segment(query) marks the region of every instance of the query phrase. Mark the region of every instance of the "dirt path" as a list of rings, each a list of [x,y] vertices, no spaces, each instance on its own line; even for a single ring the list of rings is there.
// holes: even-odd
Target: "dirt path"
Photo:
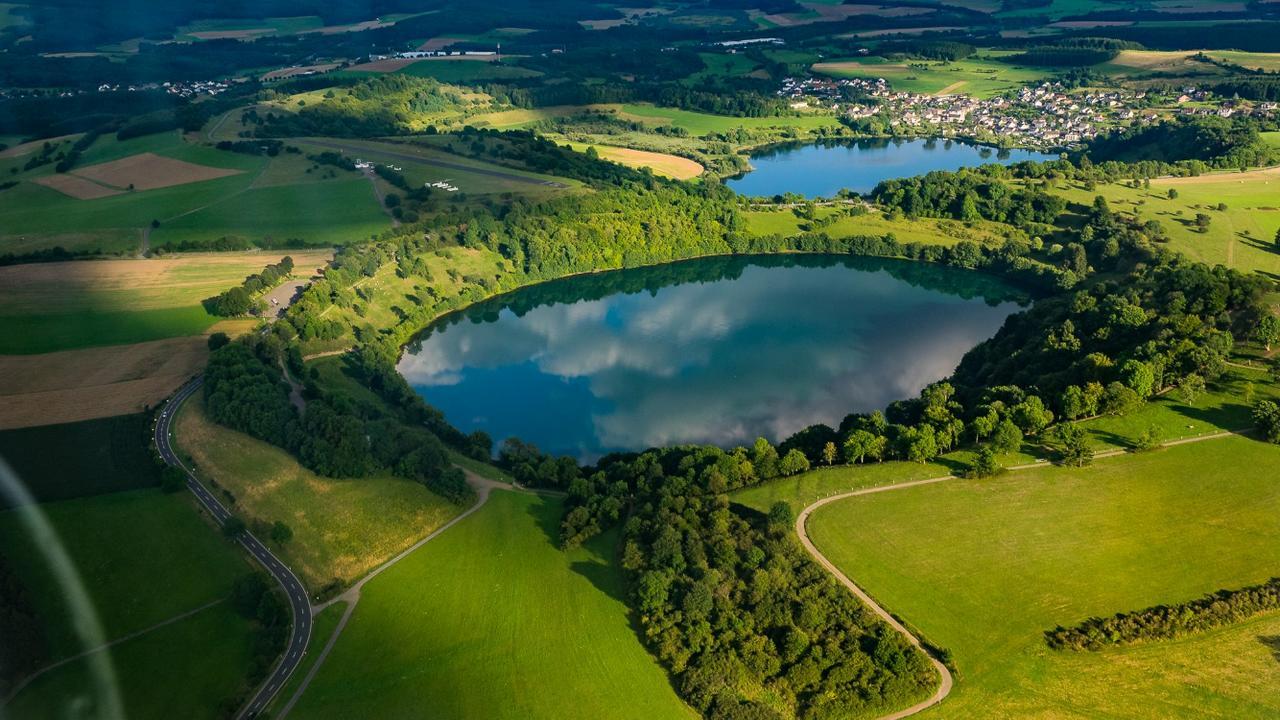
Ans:
[[[24,678],[14,686],[8,697],[0,705],[7,705],[28,685],[33,681],[46,673],[92,654],[97,653],[185,619],[224,602],[221,598],[188,611],[172,617],[140,630],[128,634],[77,654],[62,659],[41,668]]]
[[[477,492],[477,500],[472,506],[403,551],[377,567],[340,595],[313,607],[313,616],[337,602],[345,602],[347,607],[334,630],[300,684],[288,701],[274,717],[278,720],[285,718],[302,696],[330,653],[357,606],[363,586],[378,575],[483,507],[494,489],[501,489],[522,492],[530,492],[505,483],[488,479],[464,468],[458,468],[463,471],[468,483]]]
[[[968,81],[963,80],[951,84],[934,93],[935,96],[941,96],[951,94],[968,84]]]
[[[814,511],[833,502],[849,498],[918,487],[958,479],[953,474],[931,478],[855,490],[822,498],[805,507],[796,518],[795,531],[802,545],[815,561],[829,572],[873,612],[917,648],[923,651],[941,678],[938,688],[929,698],[907,708],[882,716],[875,720],[901,720],[942,702],[954,687],[954,679],[949,669],[924,648],[922,641],[829,560],[813,543],[807,533],[807,522]],[[1233,431],[1221,431],[1214,433],[1164,442],[1159,447],[1164,448],[1245,434]],[[1041,461],[1008,467],[1008,471],[1013,472],[1048,466],[1048,461]],[[1114,449],[1095,453],[1093,457],[1099,459],[1128,454],[1126,449]]]
[[[375,198],[381,211],[390,219],[393,228],[398,228],[401,222],[394,215],[391,209],[387,207],[385,200],[385,195],[378,183],[376,175],[371,169],[366,168],[361,172],[370,182],[372,186]]]

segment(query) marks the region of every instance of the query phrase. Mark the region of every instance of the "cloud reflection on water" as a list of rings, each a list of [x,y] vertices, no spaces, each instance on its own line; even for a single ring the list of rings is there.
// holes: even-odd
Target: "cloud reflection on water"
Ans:
[[[532,307],[520,317],[504,308],[495,322],[460,322],[436,331],[404,355],[399,368],[413,386],[465,432],[481,426],[499,439],[513,434],[551,451],[590,460],[605,452],[689,442],[728,446],[747,442],[761,435],[777,440],[817,421],[835,425],[847,412],[871,410],[916,393],[928,383],[948,375],[967,349],[992,334],[1017,306],[1010,302],[993,305],[911,285],[885,272],[835,267],[746,267],[738,278],[679,284],[657,290]]]

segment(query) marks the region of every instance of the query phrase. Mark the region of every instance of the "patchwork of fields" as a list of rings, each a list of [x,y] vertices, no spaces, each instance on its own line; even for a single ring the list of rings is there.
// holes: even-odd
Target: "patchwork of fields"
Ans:
[[[0,300],[0,355],[41,353],[106,345],[118,345],[201,334],[221,321],[201,307],[201,301],[239,283],[243,278],[288,254],[294,258],[298,274],[308,275],[311,268],[323,267],[332,253],[312,250],[188,255],[172,258],[44,263],[0,267],[0,284],[7,288]]]

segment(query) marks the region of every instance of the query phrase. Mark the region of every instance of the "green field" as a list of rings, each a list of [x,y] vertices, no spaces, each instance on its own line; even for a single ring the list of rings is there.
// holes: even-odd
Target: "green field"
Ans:
[[[27,18],[21,15],[16,14],[14,11],[24,6],[23,4],[0,3],[0,30],[4,30],[9,28],[27,24]]]
[[[78,199],[29,181],[0,194],[0,252],[30,252],[58,245],[70,250],[93,250],[120,255],[141,250],[144,229],[154,221],[161,225],[151,233],[150,244],[179,243],[239,235],[252,241],[298,239],[319,247],[360,239],[389,228],[390,221],[378,205],[369,182],[358,174],[337,171],[332,179],[321,180],[320,174],[305,172],[311,163],[287,153],[272,159],[233,153],[186,141],[174,131],[120,141],[109,135],[101,138],[85,151],[77,169],[146,152],[203,165],[238,170],[239,174],[197,182],[94,199]],[[33,180],[53,173],[52,164],[13,176],[20,180]],[[25,163],[25,158],[0,159],[0,172],[9,165]]]
[[[251,569],[236,549],[201,519],[187,493],[167,495],[155,490],[138,490],[46,504],[38,507],[55,529],[88,592],[108,642],[147,629],[163,621],[227,597],[233,580]],[[220,703],[242,690],[245,669],[251,656],[250,626],[222,603],[164,627],[119,644],[110,651],[129,716],[134,717],[217,717]],[[44,554],[35,547],[19,523],[18,511],[0,512],[0,543],[13,570],[24,582],[42,618],[50,662],[75,655],[85,650],[65,607],[64,594],[46,569]],[[14,717],[51,717],[61,714],[86,688],[88,661],[76,661],[39,677],[16,698],[11,708]]]
[[[1218,173],[1192,178],[1152,179],[1150,189],[1132,188],[1118,184],[1098,185],[1092,192],[1075,185],[1054,190],[1073,203],[1087,207],[1097,194],[1107,198],[1113,210],[1137,214],[1144,219],[1155,219],[1163,225],[1171,240],[1169,247],[1210,265],[1221,264],[1238,269],[1280,273],[1280,254],[1275,250],[1274,237],[1280,226],[1280,171],[1265,170],[1246,173],[1232,172]],[[1207,232],[1201,232],[1193,223],[1197,212],[1211,217]],[[1168,189],[1175,189],[1178,195],[1176,199],[1168,199]],[[1226,203],[1226,211],[1216,210],[1218,203]]]
[[[130,718],[164,720],[175,717],[216,720],[226,717],[226,706],[246,690],[244,674],[253,657],[251,636],[246,622],[225,603],[113,647],[109,650],[126,716]],[[7,716],[15,720],[57,717],[75,717],[72,711],[83,699],[89,680],[88,660],[76,660],[37,678],[6,707]]]
[[[341,144],[346,154],[380,164],[397,166],[411,187],[438,181],[446,181],[459,188],[459,192],[446,194],[451,200],[459,196],[511,193],[543,197],[563,192],[563,188],[539,184],[549,182],[577,188],[581,183],[570,179],[516,169],[476,160],[441,150],[439,145],[456,141],[448,135],[423,138],[411,143],[392,143],[363,140],[340,140],[331,141]],[[298,144],[310,151],[333,150],[327,147],[310,145],[303,139]],[[386,191],[403,194],[402,190],[386,185]],[[525,182],[514,178],[526,178],[533,182]]]
[[[331,255],[330,251],[270,251],[194,254],[146,259],[87,260],[64,263],[27,264],[0,268],[0,283],[8,290],[0,298],[0,354],[31,354],[86,347],[123,344],[202,334],[221,319],[206,312],[200,301],[240,283],[244,277],[289,254],[297,261],[298,274],[305,277],[311,268],[323,265]]]
[[[32,354],[87,347],[136,343],[165,338],[201,334],[220,319],[205,312],[202,306],[132,311],[91,312],[51,315],[32,315],[0,318],[0,326],[6,330],[0,337],[0,354]]]
[[[1265,718],[1280,714],[1280,701],[1274,693],[1280,669],[1265,639],[1280,631],[1280,614],[1273,613],[1201,636],[1095,653],[1059,653],[1046,648],[1041,633],[1060,624],[1069,625],[1090,617],[1192,599],[1210,591],[1260,582],[1276,574],[1280,561],[1280,486],[1274,482],[1280,448],[1237,437],[1179,446],[1152,453],[1102,460],[1087,469],[1044,468],[982,481],[954,481],[840,501],[817,511],[808,526],[816,545],[854,580],[934,642],[952,650],[959,676],[956,688],[933,717],[1048,718],[1113,717],[1140,718]]]
[[[997,12],[996,14],[1002,17],[1035,16],[1046,16],[1052,19],[1067,16],[1079,15],[1097,11],[1109,10],[1114,9],[1119,10],[1128,9],[1124,4],[1117,2],[1108,2],[1104,0],[1053,0],[1045,6],[1038,5]]]
[[[390,227],[390,221],[378,206],[370,181],[357,177],[344,177],[320,183],[300,183],[251,188],[241,193],[225,197],[161,225],[152,235],[153,243],[181,243],[232,235],[247,237],[250,241],[300,239],[312,246],[346,244],[368,238]]]
[[[876,57],[840,60],[820,63],[813,66],[813,72],[839,78],[885,78],[895,90],[926,94],[942,93],[970,95],[981,98],[990,97],[1052,76],[1054,72],[1044,69],[1016,66],[997,60],[993,52],[953,62],[913,61],[909,63],[895,62]]]
[[[175,433],[182,451],[190,457],[202,481],[212,481],[235,499],[223,498],[250,523],[286,522],[294,537],[277,552],[314,594],[333,582],[343,587],[448,521],[460,509],[435,495],[421,484],[384,475],[350,480],[322,478],[304,468],[285,451],[209,421],[204,416],[199,395],[183,405]]]
[[[268,35],[291,34],[320,28],[324,24],[320,17],[315,15],[269,18],[248,18],[240,19],[226,18],[197,20],[180,28],[176,34],[176,40],[193,41],[202,39],[190,33],[220,32],[252,30],[261,30],[266,32],[255,33],[250,37],[260,37]]]
[[[485,507],[366,585],[355,614],[294,713],[297,718],[412,717],[428,709],[435,718],[654,718],[694,717],[673,692],[662,669],[641,645],[628,619],[619,569],[613,564],[615,533],[599,537],[581,549],[562,553],[554,544],[561,512],[561,503],[529,494],[495,491]]]
[[[0,456],[5,459],[29,492],[39,501],[43,502],[136,489],[158,485],[160,478],[159,469],[147,444],[150,431],[149,418],[145,413],[78,422],[0,431]],[[75,453],[64,452],[65,448],[77,448]]]
[[[863,214],[843,217],[816,232],[834,238],[857,236],[878,236],[892,234],[901,242],[915,242],[951,246],[962,240],[969,240],[980,243],[1003,243],[1003,227],[996,223],[982,221],[967,223],[956,221],[925,218],[892,220],[876,211]],[[802,220],[789,210],[749,210],[742,213],[747,232],[756,235],[778,234],[785,237],[800,234]],[[817,218],[825,218],[838,210],[821,206],[817,211]]]

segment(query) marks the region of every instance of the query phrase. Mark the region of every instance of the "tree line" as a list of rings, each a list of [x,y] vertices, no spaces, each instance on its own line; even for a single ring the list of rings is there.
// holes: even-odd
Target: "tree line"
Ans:
[[[267,333],[227,344],[213,351],[205,373],[204,396],[209,417],[214,421],[290,451],[308,468],[325,477],[367,477],[383,470],[422,483],[441,496],[460,504],[469,501],[473,495],[460,470],[452,466],[442,442],[422,425],[408,424],[395,417],[369,417],[341,395],[326,394],[312,382],[307,387],[310,396],[301,412],[289,401],[289,389],[281,377],[283,343],[278,333]],[[300,356],[291,357],[291,365],[301,366]]]
[[[1120,613],[1108,618],[1090,618],[1070,628],[1060,627],[1045,632],[1046,643],[1055,650],[1096,651],[1110,646],[1179,638],[1243,620],[1263,612],[1280,609],[1280,578],[1273,578],[1265,583],[1232,590],[1220,590],[1193,601],[1171,605],[1160,605],[1133,612]]]
[[[258,295],[277,286],[291,275],[294,265],[291,256],[285,256],[279,262],[267,265],[261,272],[249,275],[241,284],[203,301],[204,306],[211,314],[227,317],[232,317],[247,314],[252,311],[261,311],[264,304],[256,299]]]

